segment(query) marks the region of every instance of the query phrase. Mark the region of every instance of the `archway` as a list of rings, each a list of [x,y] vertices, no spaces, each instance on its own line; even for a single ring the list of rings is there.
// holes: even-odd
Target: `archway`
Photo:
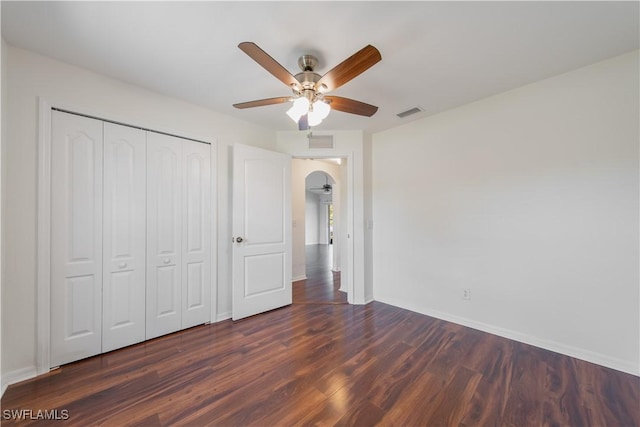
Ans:
[[[344,234],[341,226],[344,222],[345,211],[340,207],[345,204],[345,183],[342,179],[343,159],[293,159],[293,227],[294,303],[296,303],[296,288],[305,287],[305,301],[317,303],[326,302],[346,302],[346,292],[333,292],[341,287],[341,265],[344,261],[343,247],[345,243]],[[314,294],[316,299],[312,301]]]

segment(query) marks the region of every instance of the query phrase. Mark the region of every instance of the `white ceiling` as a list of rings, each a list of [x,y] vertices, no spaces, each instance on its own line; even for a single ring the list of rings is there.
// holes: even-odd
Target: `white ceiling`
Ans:
[[[333,93],[379,106],[378,111],[371,119],[334,111],[317,129],[362,129],[375,132],[433,114],[639,48],[639,2],[634,2],[208,2],[2,2],[2,35],[9,44],[38,52],[115,78],[277,130],[293,130],[297,127],[285,114],[288,103],[237,111],[231,104],[257,99],[290,95],[290,90],[237,48],[239,42],[253,41],[294,74],[298,72],[297,59],[301,54],[310,53],[319,57],[318,73],[322,74],[369,43],[381,50],[382,61]],[[421,106],[425,111],[401,120],[395,114],[415,106]]]

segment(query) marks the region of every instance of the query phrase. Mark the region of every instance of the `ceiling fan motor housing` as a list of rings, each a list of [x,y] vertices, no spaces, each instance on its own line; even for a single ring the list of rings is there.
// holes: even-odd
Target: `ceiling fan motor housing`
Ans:
[[[293,92],[296,97],[301,96],[305,97],[312,103],[317,100],[322,98],[322,92],[316,89],[316,83],[320,80],[321,76],[313,71],[304,71],[293,76],[300,82],[300,88],[292,88]]]
[[[317,65],[318,61],[316,57],[312,55],[308,54],[306,54],[301,56],[298,60],[298,64],[300,68],[303,72],[306,71],[313,71]]]
[[[305,54],[298,58],[298,65],[302,71],[294,76],[296,80],[300,83],[300,87],[292,87],[295,97],[304,96],[312,103],[315,101],[323,98],[322,94],[326,87],[325,85],[320,85],[320,87],[316,87],[317,82],[321,79],[322,76],[313,71],[319,62],[316,57],[309,54]]]

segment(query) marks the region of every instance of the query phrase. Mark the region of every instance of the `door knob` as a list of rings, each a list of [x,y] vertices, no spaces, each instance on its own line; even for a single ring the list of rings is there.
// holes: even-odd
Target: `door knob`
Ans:
[[[165,263],[163,264],[168,264],[170,263],[170,259],[169,258],[165,258],[163,262]]]
[[[243,238],[241,237],[237,237],[236,240],[237,243],[239,243],[243,242]]]
[[[119,264],[119,268],[123,269],[127,267],[127,263],[123,263],[125,262]]]

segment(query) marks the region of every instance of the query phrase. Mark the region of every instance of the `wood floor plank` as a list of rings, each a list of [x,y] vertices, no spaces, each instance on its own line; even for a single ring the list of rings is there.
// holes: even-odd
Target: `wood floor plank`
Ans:
[[[623,426],[630,425],[640,426],[638,419],[640,415],[640,378],[634,376],[631,382],[628,375],[584,362],[576,362],[577,375],[579,384],[581,401],[586,413],[585,417],[591,425],[619,425]]]
[[[542,401],[545,396],[544,389],[542,384],[545,378],[545,373],[543,363],[534,355],[533,348],[524,344],[516,343],[514,354],[514,371],[508,399],[505,407],[503,417],[505,424],[509,426],[538,425],[542,424]]]
[[[363,400],[349,407],[344,415],[336,422],[335,426],[372,426],[378,424],[384,415],[384,412],[374,404],[366,400]]]
[[[201,326],[60,367],[49,374],[8,387],[0,403],[3,410],[69,410],[69,420],[49,423],[35,420],[2,419],[2,426],[48,425],[99,426],[332,426],[336,425],[381,426],[640,426],[640,378],[596,365],[377,302],[361,306],[343,304],[345,295],[337,289],[339,276],[326,270],[327,255],[307,270],[308,279],[294,283],[294,305],[235,322],[227,321]]]
[[[377,406],[385,411],[398,404],[402,394],[407,386],[412,383],[419,374],[425,370],[429,361],[419,349],[409,346],[406,351],[401,354],[388,369],[387,373],[376,382],[368,394],[368,398]]]
[[[477,387],[482,375],[463,367],[457,367],[452,377],[438,397],[438,400],[434,404],[434,409],[426,425],[439,426],[456,426],[460,425]]]
[[[380,420],[380,425],[385,426],[429,426],[428,423],[443,391],[447,384],[445,380],[426,371],[423,371],[404,389],[398,399],[399,404],[394,405],[385,412],[385,416]]]
[[[515,342],[491,335],[485,335],[465,356],[461,365],[483,374],[471,402],[462,421],[462,425],[468,426],[489,425],[497,426],[504,412],[510,392],[513,373],[513,348]]]

